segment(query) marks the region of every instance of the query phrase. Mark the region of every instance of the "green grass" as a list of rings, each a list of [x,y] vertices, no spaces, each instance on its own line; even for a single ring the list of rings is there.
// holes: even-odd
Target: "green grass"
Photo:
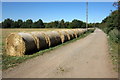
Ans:
[[[109,51],[113,65],[114,65],[114,70],[117,71],[118,71],[118,60],[120,60],[120,57],[117,55],[119,55],[118,51],[119,53],[118,47],[119,47],[118,43],[115,42],[109,38],[108,37],[109,50]]]
[[[81,34],[81,36],[77,38],[66,42],[57,46],[48,48],[49,49],[42,50],[38,52],[31,55],[27,55],[20,57],[16,57],[4,55],[2,55],[3,60],[2,61],[2,69],[7,69],[11,67],[14,67],[23,62],[29,59],[36,57],[40,55],[42,55],[46,52],[48,52],[55,49],[60,47],[69,43],[71,43],[75,41],[85,37],[94,31],[90,30],[88,31],[83,34]]]

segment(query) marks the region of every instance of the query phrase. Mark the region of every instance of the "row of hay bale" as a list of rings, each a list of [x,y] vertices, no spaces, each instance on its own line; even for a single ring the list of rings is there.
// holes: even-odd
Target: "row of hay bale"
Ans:
[[[54,31],[50,31],[42,32],[44,31],[40,32],[42,31],[38,32],[32,32],[26,33],[28,32],[11,33],[6,39],[6,51],[7,55],[14,56],[22,56],[28,54],[32,54],[43,49],[49,48],[50,47],[55,46],[59,44],[61,44],[65,42],[73,39],[78,37],[87,30],[85,29],[64,29],[66,30]]]

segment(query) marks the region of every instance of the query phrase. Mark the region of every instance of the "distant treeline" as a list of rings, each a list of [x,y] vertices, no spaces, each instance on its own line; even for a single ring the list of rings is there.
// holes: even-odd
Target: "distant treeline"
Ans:
[[[16,21],[13,20],[9,18],[5,19],[2,23],[0,23],[1,26],[0,27],[5,28],[85,28],[86,27],[86,23],[82,21],[75,19],[71,22],[66,22],[62,19],[61,21],[55,21],[47,23],[45,23],[40,19],[37,21],[33,22],[33,20],[29,19],[25,21],[24,21],[20,19],[19,19]],[[89,24],[88,25],[89,28],[94,26],[94,23],[91,23]]]
[[[103,30],[110,38],[112,40],[117,43],[119,42],[120,38],[119,29],[120,31],[119,18],[120,14],[117,13],[119,13],[118,10],[113,11],[109,16],[108,16],[103,20],[102,21],[100,25],[99,23],[99,28]]]
[[[118,2],[116,2],[112,5],[116,8],[118,9],[116,10],[111,12],[111,14],[104,19],[103,18],[102,22],[98,25],[100,29],[101,29],[108,35],[110,39],[116,43],[119,43],[120,39],[120,33],[119,32],[120,28],[120,24],[119,26],[120,22],[120,1]]]

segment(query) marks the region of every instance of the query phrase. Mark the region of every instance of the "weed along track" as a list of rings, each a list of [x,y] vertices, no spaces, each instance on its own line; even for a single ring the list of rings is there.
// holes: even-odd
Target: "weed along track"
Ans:
[[[71,40],[80,36],[80,34],[84,34],[82,33],[86,32],[86,29],[66,29],[68,30],[54,31],[50,31],[42,32],[44,31],[36,32],[27,32],[11,33],[6,39],[6,54],[12,56],[20,56],[32,54],[43,49],[44,49],[58,45],[70,40]],[[95,30],[92,28],[90,29],[88,30]]]

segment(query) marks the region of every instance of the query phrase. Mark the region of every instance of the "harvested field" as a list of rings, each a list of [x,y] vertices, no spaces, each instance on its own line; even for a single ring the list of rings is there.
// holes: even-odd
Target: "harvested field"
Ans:
[[[57,46],[48,48],[43,50],[41,50],[38,52],[36,52],[32,55],[16,56],[11,56],[4,54],[7,52],[4,50],[5,49],[3,46],[3,51],[4,49],[3,53],[2,57],[3,56],[2,58],[3,60],[2,59],[3,65],[3,69],[7,69],[11,67],[14,67],[23,62],[34,57],[36,57],[40,55],[42,55],[46,52],[48,52],[55,49],[68,44],[69,43],[71,43],[75,41],[84,37],[93,32],[94,30],[91,32],[92,31],[88,31],[84,34],[82,34],[76,39],[68,41],[67,39],[67,42],[64,43]],[[59,32],[60,31],[66,30],[68,29],[54,29]],[[32,33],[37,32],[38,32],[38,31],[34,31],[34,28],[32,32]],[[39,32],[43,32],[43,30],[42,30]],[[15,31],[9,33],[9,34],[14,32]],[[30,33],[30,31],[27,32]],[[15,32],[18,33],[20,32]],[[16,28],[15,30],[17,30]],[[4,39],[5,41],[5,38]],[[4,44],[3,45],[4,47]]]
[[[26,55],[31,54],[32,54],[43,49],[44,49],[58,45],[65,42],[69,40],[71,40],[80,36],[80,34],[84,33],[87,30],[85,29],[63,29],[59,30],[61,29],[57,30],[59,29],[54,30],[56,29],[52,30],[44,30],[44,29],[40,31],[39,30],[35,31],[34,32],[30,30],[25,32],[22,31],[22,32],[11,33],[7,38],[6,36],[6,43],[5,43],[6,54],[12,56],[22,56],[28,54]]]
[[[96,29],[94,33],[92,33],[86,37],[79,39],[83,34],[73,42],[60,47],[48,52],[45,52],[44,55],[38,56],[35,58],[28,60],[27,60],[23,63],[13,68],[10,68],[4,71],[3,72],[3,78],[110,78],[117,79],[118,75],[118,73],[113,70],[112,67],[113,67],[111,63],[110,62],[109,54],[107,50],[108,47],[106,43],[107,43],[107,37],[104,32],[103,32],[98,29]],[[10,60],[9,62],[8,60],[9,66],[10,64]],[[15,60],[18,61],[18,59]],[[13,61],[13,60],[11,61],[12,63]],[[71,41],[73,41],[72,39]],[[64,42],[63,44],[65,44]]]

